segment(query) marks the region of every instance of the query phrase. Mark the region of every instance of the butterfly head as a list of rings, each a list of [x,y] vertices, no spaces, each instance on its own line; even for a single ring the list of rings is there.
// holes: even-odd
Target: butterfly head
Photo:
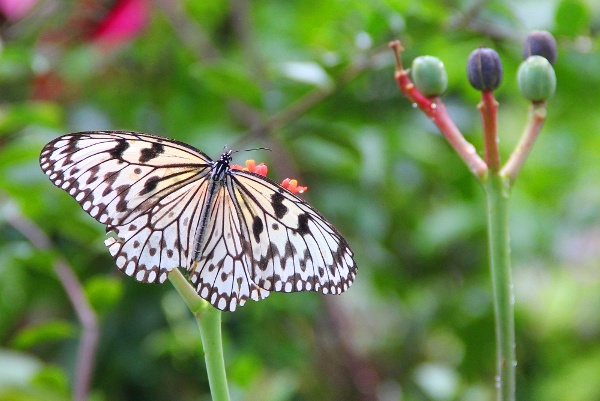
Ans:
[[[212,168],[211,178],[215,181],[221,181],[230,169],[230,164],[232,160],[232,154],[235,152],[232,150],[228,150],[221,154],[220,159],[213,164],[213,170]]]
[[[232,154],[235,152],[232,150],[225,150],[221,155],[220,160],[219,160],[221,163],[229,165],[231,163],[232,159]]]

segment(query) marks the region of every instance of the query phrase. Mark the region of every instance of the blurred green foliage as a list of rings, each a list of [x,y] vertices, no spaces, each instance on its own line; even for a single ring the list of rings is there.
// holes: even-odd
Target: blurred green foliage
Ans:
[[[310,188],[305,197],[337,226],[354,249],[359,269],[357,280],[347,293],[337,297],[314,294],[276,294],[223,317],[226,362],[234,400],[298,401],[303,400],[494,400],[495,350],[482,190],[433,125],[402,97],[393,78],[394,62],[386,42],[398,38],[403,42],[406,66],[418,55],[436,55],[448,69],[449,89],[443,100],[464,135],[481,150],[478,93],[470,88],[465,73],[468,54],[480,45],[495,48],[504,64],[504,81],[498,91],[500,148],[505,159],[511,151],[525,122],[528,104],[518,93],[515,74],[521,59],[521,41],[530,29],[553,31],[558,41],[557,92],[549,102],[547,123],[517,183],[510,206],[516,313],[519,400],[582,401],[600,399],[600,254],[600,102],[599,5],[593,0],[505,2],[421,1],[191,1],[151,1],[148,24],[136,37],[107,47],[75,33],[81,26],[86,2],[39,2],[27,15],[17,21],[3,20],[0,56],[0,400],[65,400],[71,397],[81,325],[53,264],[62,257],[74,272],[100,319],[100,338],[91,385],[90,400],[210,400],[199,335],[193,319],[169,283],[161,286],[140,284],[119,273],[104,246],[104,229],[41,173],[37,161],[42,145],[60,134],[82,130],[123,129],[154,133],[185,141],[216,157],[223,148],[269,147],[274,151],[251,154],[268,164],[273,178],[295,177]],[[36,242],[36,229],[50,237],[51,245]],[[92,11],[97,20],[108,6]]]

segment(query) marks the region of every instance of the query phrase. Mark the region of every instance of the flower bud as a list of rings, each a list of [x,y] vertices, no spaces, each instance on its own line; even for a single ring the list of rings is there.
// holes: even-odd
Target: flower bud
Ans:
[[[520,65],[517,76],[518,85],[522,95],[533,102],[546,100],[552,96],[556,87],[556,77],[553,67],[547,59],[541,56],[534,55],[529,57]]]
[[[536,55],[542,56],[548,60],[554,66],[557,56],[557,44],[555,39],[548,31],[532,31],[525,40],[523,44],[523,59],[527,59],[529,56]]]
[[[493,49],[487,48],[480,48],[473,51],[468,58],[467,69],[468,78],[471,85],[476,89],[481,91],[488,90],[495,90],[500,84],[502,80],[503,74],[502,64],[499,55]]]
[[[442,61],[436,57],[430,56],[420,56],[413,60],[411,71],[411,76],[416,88],[425,96],[439,96],[446,91],[448,84],[448,77]]]

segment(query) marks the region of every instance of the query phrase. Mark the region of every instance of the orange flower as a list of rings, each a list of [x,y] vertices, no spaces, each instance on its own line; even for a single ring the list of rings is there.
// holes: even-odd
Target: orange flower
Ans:
[[[268,170],[267,166],[263,163],[260,163],[257,167],[256,165],[253,172],[266,177]]]
[[[282,181],[281,186],[285,188],[291,192],[295,194],[297,193],[301,193],[305,192],[308,188],[305,186],[299,186],[297,180],[295,179],[291,179],[287,178]]]
[[[262,162],[258,165],[257,166],[255,160],[249,159],[251,160],[246,160],[246,167],[242,167],[241,165],[235,164],[231,165],[230,168],[235,170],[239,170],[246,171],[258,174],[266,177],[268,170],[267,166],[263,163]]]
[[[246,171],[261,175],[266,177],[268,170],[267,166],[263,163],[256,165],[256,161],[251,159],[245,161],[246,167],[242,167],[242,166],[238,164],[233,164],[229,167],[234,170],[239,170]],[[291,179],[287,178],[282,181],[281,186],[294,194],[301,193],[305,192],[308,188],[305,186],[299,186],[296,179]]]

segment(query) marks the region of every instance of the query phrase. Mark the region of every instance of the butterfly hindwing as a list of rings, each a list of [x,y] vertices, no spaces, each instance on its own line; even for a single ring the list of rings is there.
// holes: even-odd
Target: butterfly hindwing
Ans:
[[[230,180],[226,180],[226,185],[219,185],[212,206],[204,235],[205,239],[199,252],[200,256],[197,261],[191,260],[189,264],[190,268],[190,280],[195,285],[199,295],[221,310],[234,310],[245,303],[247,299],[259,300],[267,297],[270,292],[256,284],[250,274],[254,262],[251,243],[248,239],[248,230],[243,219],[240,219],[238,210],[235,203],[235,190]]]
[[[232,178],[236,185],[237,194],[235,201],[247,228],[253,263],[250,278],[265,290],[282,292],[313,291],[336,294],[343,292],[351,285],[356,273],[356,266],[352,258],[353,254],[345,240],[324,217],[307,203],[272,181],[261,176],[241,171],[232,171]]]
[[[118,267],[128,275],[135,277],[138,281],[147,282],[163,282],[172,269],[187,265],[194,246],[195,234],[198,228],[198,218],[202,204],[196,201],[205,196],[207,186],[205,181],[197,185],[179,188],[165,196],[145,213],[140,214],[135,220],[120,226],[108,226],[106,231],[113,231],[117,237],[108,238],[105,242]]]

